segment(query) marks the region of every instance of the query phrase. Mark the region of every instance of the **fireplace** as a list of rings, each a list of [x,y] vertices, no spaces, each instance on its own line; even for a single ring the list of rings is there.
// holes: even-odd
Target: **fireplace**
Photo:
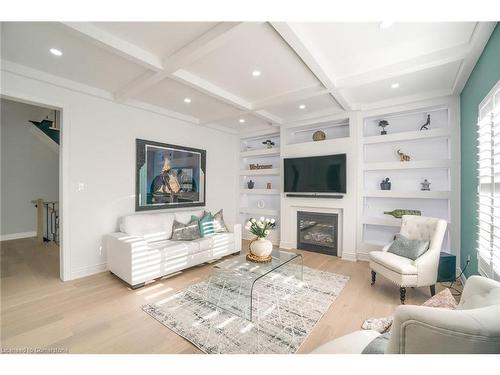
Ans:
[[[338,214],[309,212],[297,211],[297,248],[303,250],[307,250],[330,255],[337,256],[338,244]]]

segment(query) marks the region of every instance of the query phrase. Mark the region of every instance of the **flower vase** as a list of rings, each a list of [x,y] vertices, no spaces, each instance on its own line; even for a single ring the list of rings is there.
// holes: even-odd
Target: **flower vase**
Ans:
[[[263,257],[261,258],[267,257],[271,254],[273,247],[272,242],[264,238],[259,237],[257,238],[251,242],[250,247],[250,252],[254,255],[258,257]]]

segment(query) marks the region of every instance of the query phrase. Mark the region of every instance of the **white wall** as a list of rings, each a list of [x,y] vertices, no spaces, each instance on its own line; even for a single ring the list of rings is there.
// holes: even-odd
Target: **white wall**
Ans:
[[[106,257],[102,250],[101,243],[104,234],[118,230],[118,217],[134,212],[135,186],[135,139],[138,138],[205,149],[207,153],[207,209],[212,210],[223,208],[226,221],[232,226],[236,218],[236,186],[238,142],[236,136],[178,120],[155,113],[119,104],[93,96],[83,94],[2,70],[2,94],[62,107],[62,137],[61,152],[63,156],[62,174],[63,220],[63,247],[69,251],[70,259],[63,262],[70,265],[69,279],[79,277],[105,269]],[[78,190],[79,184],[84,184],[83,192]]]
[[[59,157],[56,144],[42,133],[38,136],[34,133],[37,129],[29,120],[40,121],[49,113],[49,109],[1,99],[1,179],[2,183],[1,196],[1,230],[2,240],[33,236],[36,229],[36,210],[30,201],[39,198],[50,201],[58,200],[59,192]],[[53,142],[52,148],[48,142]]]

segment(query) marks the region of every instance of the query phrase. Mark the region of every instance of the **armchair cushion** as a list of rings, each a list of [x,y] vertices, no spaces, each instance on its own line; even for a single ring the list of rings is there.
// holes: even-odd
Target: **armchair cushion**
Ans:
[[[391,270],[398,273],[405,275],[417,275],[417,268],[412,260],[389,252],[377,251],[373,251],[369,253],[370,260]]]
[[[415,260],[427,251],[429,247],[429,240],[410,239],[401,234],[396,234],[395,239],[387,251],[394,254],[413,260]]]

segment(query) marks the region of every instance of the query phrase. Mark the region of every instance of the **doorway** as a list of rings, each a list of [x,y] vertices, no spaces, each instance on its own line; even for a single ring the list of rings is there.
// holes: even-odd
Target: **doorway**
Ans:
[[[14,278],[20,273],[29,274],[34,286],[42,280],[58,280],[63,278],[60,244],[61,243],[60,184],[61,115],[60,110],[46,106],[2,97],[0,101],[1,117],[1,178],[2,183],[1,196],[1,214],[0,239],[3,277],[10,276]]]

